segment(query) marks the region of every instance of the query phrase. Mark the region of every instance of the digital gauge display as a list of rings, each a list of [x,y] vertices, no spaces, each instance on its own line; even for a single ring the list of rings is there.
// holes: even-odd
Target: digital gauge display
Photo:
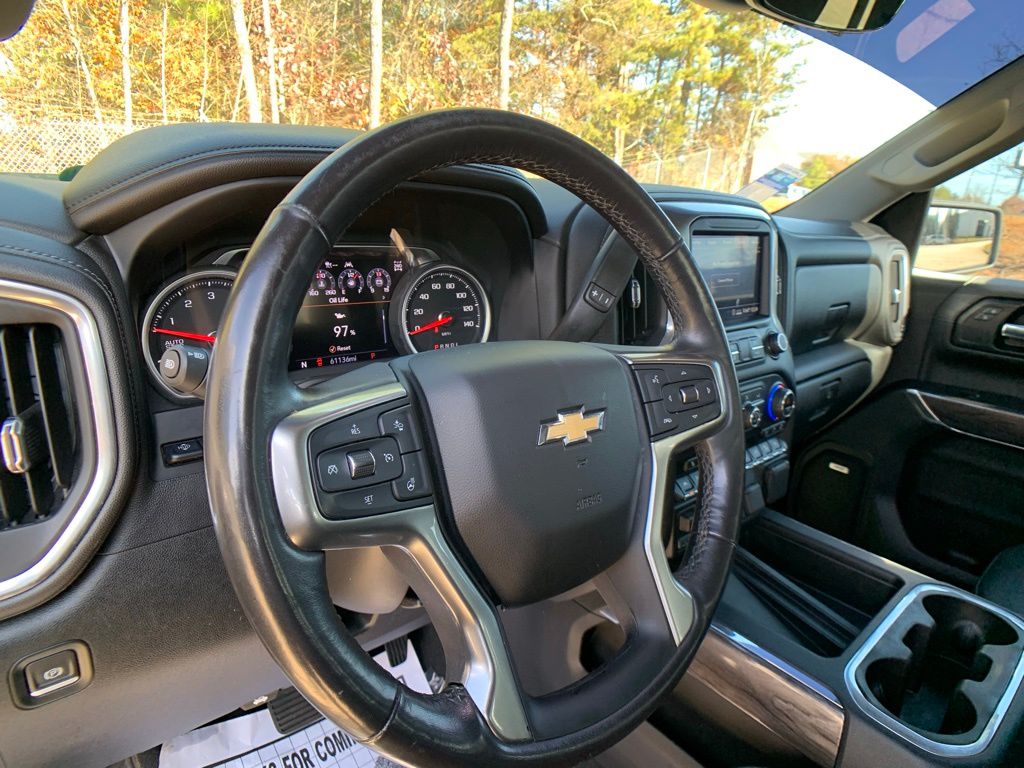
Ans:
[[[388,323],[393,287],[404,275],[407,268],[403,260],[391,247],[337,247],[315,272],[296,320],[289,370],[307,370],[389,358],[397,354]]]

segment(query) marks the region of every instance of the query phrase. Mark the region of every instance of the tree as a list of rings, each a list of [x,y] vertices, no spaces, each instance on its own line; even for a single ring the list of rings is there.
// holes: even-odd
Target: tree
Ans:
[[[167,88],[166,74],[167,54],[167,44],[169,11],[167,0],[164,0],[162,7],[160,48],[160,68],[161,108],[162,120],[165,125],[168,121],[168,111]]]
[[[855,159],[843,156],[819,153],[815,153],[808,156],[801,164],[801,169],[806,175],[800,180],[799,185],[812,189],[824,183],[850,165]]]
[[[515,0],[504,0],[502,10],[500,22],[499,47],[499,109],[508,110],[510,102],[511,44],[515,6]]]
[[[252,50],[249,36],[248,23],[244,6],[244,0],[230,0],[240,64],[240,79],[244,85],[248,107],[248,122],[262,122],[262,110],[260,97],[256,79]]]
[[[371,0],[370,29],[370,45],[371,53],[370,76],[369,111],[369,128],[375,128],[381,124],[381,103],[383,79],[383,7],[382,0]]]
[[[120,48],[122,72],[124,117],[125,129],[127,133],[132,130],[133,122],[132,85],[130,58],[130,35],[129,0],[120,0],[119,28],[120,36]]]
[[[268,83],[271,119],[272,123],[280,123],[279,106],[279,97],[277,77],[276,49],[274,29],[269,0],[262,0],[263,22],[267,48]]]
[[[68,37],[73,47],[89,99],[92,106],[96,123],[102,124],[103,120],[97,95],[92,78],[91,69],[85,56],[78,24],[73,18],[67,0],[61,0],[61,8],[67,24]]]

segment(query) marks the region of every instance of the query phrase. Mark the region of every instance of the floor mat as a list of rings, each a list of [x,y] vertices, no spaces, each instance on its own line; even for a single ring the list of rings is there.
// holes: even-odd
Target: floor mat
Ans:
[[[159,768],[382,768],[393,764],[366,747],[355,742],[349,735],[325,719],[288,736],[282,736],[275,727],[269,712],[265,709],[187,733],[166,743],[160,749]],[[413,690],[425,693],[431,692],[421,664],[412,645],[408,643],[405,661],[391,665],[386,652],[375,655],[374,660]]]

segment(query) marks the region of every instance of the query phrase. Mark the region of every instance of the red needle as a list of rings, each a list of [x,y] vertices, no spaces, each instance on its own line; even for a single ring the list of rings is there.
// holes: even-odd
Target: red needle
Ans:
[[[453,322],[453,316],[448,316],[427,324],[415,330],[409,332],[409,336],[415,335],[424,332],[435,329]]]
[[[201,341],[213,344],[216,340],[214,336],[180,331],[176,331],[159,328],[154,328],[151,330],[155,333],[164,334],[179,337],[186,339]]]

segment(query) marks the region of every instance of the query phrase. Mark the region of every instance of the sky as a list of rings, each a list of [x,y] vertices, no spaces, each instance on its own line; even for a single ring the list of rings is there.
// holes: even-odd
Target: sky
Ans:
[[[809,42],[790,56],[790,66],[800,66],[797,77],[799,82],[790,97],[782,114],[768,121],[767,130],[759,142],[753,169],[755,178],[782,162],[798,166],[806,153],[820,153],[862,157],[934,109],[930,103],[906,87],[855,58],[824,43],[808,38]]]

